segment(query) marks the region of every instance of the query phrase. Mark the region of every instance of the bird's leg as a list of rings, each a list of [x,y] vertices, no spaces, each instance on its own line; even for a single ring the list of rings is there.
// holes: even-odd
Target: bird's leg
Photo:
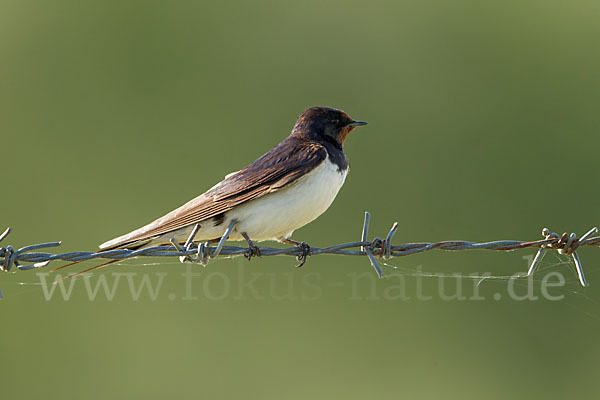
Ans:
[[[249,247],[249,250],[247,254],[245,254],[245,256],[249,261],[253,256],[257,256],[259,257],[261,256],[259,247],[256,246],[249,237],[247,233],[245,232],[241,232],[241,234],[247,242]]]
[[[297,265],[298,268],[303,266],[306,262],[307,258],[310,254],[310,246],[305,242],[300,242],[287,238],[282,238],[278,239],[283,243],[290,244],[292,244],[302,249],[302,254],[298,255],[296,258],[297,260],[300,264]]]

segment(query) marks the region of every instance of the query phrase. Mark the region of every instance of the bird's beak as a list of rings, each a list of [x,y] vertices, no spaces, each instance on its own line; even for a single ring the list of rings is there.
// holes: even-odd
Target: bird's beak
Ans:
[[[367,125],[367,122],[361,121],[353,121],[348,125],[351,126],[360,126]]]
[[[341,129],[339,139],[342,144],[344,143],[346,136],[358,126],[367,125],[367,122],[361,121],[354,121],[354,120]]]

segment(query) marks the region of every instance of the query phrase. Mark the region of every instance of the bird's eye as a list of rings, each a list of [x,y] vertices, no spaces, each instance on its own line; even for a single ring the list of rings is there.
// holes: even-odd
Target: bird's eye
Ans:
[[[337,125],[339,123],[339,119],[332,119],[331,122],[332,124]]]

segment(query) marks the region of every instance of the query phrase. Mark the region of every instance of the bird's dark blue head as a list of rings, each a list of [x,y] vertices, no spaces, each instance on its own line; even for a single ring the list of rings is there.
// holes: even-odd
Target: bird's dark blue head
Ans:
[[[347,136],[355,127],[368,124],[366,122],[354,120],[350,117],[344,111],[328,107],[317,106],[306,109],[298,118],[292,132],[291,136],[306,137],[315,140],[333,142],[342,146]]]

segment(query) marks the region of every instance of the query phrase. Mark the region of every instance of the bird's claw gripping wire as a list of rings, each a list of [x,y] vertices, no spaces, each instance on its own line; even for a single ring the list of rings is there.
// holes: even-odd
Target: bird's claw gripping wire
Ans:
[[[301,242],[296,246],[301,249],[301,254],[297,255],[296,260],[300,263],[295,267],[299,268],[303,266],[306,262],[308,257],[311,253],[311,247],[305,242]]]
[[[250,260],[255,256],[257,257],[261,257],[261,251],[259,247],[252,243],[248,243],[248,248],[244,254],[244,257]]]
[[[259,257],[262,255],[261,250],[258,246],[255,245],[249,236],[246,232],[241,232],[242,237],[245,239],[248,245],[248,249],[244,253],[244,257],[248,259],[250,261],[252,257],[256,256]]]

